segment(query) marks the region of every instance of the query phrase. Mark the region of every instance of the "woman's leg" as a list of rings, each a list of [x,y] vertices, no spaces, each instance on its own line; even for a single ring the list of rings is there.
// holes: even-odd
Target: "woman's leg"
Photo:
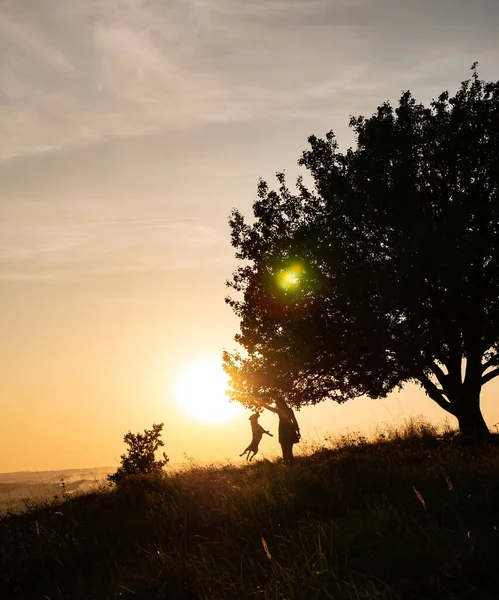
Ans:
[[[286,464],[286,444],[284,443],[280,443],[282,452],[283,463]]]
[[[292,461],[292,444],[288,443],[281,443],[282,452],[284,465],[289,466],[291,466],[290,465]]]

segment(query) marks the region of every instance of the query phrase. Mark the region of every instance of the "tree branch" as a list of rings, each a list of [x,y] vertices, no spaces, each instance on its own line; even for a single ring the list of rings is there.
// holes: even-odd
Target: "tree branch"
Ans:
[[[482,376],[481,383],[482,386],[494,378],[499,375],[499,367],[495,369]]]
[[[424,373],[420,373],[419,378],[425,390],[429,397],[433,400],[442,408],[451,414],[456,416],[455,410],[449,401],[445,399],[444,395],[444,391],[438,388]]]
[[[442,388],[445,388],[447,381],[447,376],[444,372],[439,365],[434,362],[432,362],[429,366],[430,369],[437,379]]]
[[[487,368],[494,366],[499,366],[499,355],[497,354],[496,354],[489,359],[489,360],[482,364],[482,373],[484,373]]]

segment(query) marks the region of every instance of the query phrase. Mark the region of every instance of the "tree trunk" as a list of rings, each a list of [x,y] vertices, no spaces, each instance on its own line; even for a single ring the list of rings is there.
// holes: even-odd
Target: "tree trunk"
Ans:
[[[466,437],[476,440],[482,441],[490,438],[490,432],[484,420],[480,407],[480,391],[469,394],[464,394],[455,407],[456,412],[456,416],[458,420],[460,432]]]

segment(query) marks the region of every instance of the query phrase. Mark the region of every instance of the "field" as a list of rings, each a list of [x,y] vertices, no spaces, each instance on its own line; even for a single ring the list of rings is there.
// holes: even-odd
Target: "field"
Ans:
[[[156,599],[406,599],[496,599],[499,595],[499,444],[474,446],[438,433],[429,425],[412,423],[404,430],[386,432],[371,441],[357,435],[331,440],[330,444],[297,459],[293,469],[265,460],[246,466],[195,466],[160,476],[130,478],[116,489],[106,486],[94,491],[51,500],[0,520],[0,598],[55,600],[133,598]]]

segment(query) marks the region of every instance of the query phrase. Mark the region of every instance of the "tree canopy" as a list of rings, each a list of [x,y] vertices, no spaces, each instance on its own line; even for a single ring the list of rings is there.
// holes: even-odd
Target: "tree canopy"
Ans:
[[[387,101],[369,118],[352,116],[350,123],[356,137],[356,146],[342,153],[332,131],[323,139],[312,136],[298,163],[307,169],[313,183],[308,187],[300,177],[293,191],[287,185],[284,174],[277,174],[279,190],[272,190],[261,180],[250,223],[235,209],[230,216],[232,243],[241,262],[228,285],[237,293],[226,299],[240,319],[240,332],[235,338],[243,350],[224,354],[224,366],[231,378],[231,397],[249,406],[281,396],[296,407],[331,399],[341,402],[362,395],[379,399],[406,382],[418,382],[435,402],[458,419],[461,431],[477,437],[488,434],[480,409],[480,392],[483,385],[499,374],[499,83],[480,81],[474,64],[472,78],[462,83],[453,97],[445,91],[427,107],[415,101],[410,91],[404,92],[395,108]]]

